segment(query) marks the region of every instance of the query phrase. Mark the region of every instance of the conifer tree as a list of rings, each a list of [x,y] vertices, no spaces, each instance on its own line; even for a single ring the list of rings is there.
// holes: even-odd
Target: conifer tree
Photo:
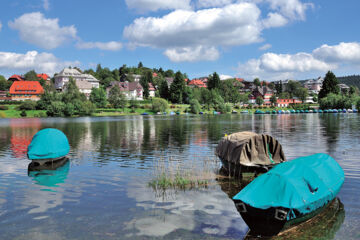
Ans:
[[[339,83],[335,75],[330,71],[328,71],[324,79],[322,87],[319,93],[319,99],[326,97],[329,93],[339,94],[340,90],[338,86]]]

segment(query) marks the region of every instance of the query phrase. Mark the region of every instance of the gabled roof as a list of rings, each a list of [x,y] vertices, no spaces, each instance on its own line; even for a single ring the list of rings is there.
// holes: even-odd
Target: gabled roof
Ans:
[[[110,87],[106,89],[111,89],[113,87],[117,85],[120,89],[120,91],[131,91],[140,90],[142,91],[143,89],[140,83],[138,82],[123,82],[113,81],[112,83],[111,81]]]
[[[92,89],[92,84],[90,82],[86,81],[75,81],[76,86],[80,89],[78,90],[87,90],[85,89],[89,90]]]
[[[47,74],[43,73],[39,74],[37,74],[37,77],[41,79],[46,80],[50,79],[50,78]]]
[[[22,76],[15,74],[13,75],[7,80],[12,81],[24,81],[24,78]]]
[[[148,83],[149,89],[149,91],[155,91],[156,90],[152,83]]]
[[[43,88],[38,81],[14,81],[10,88],[9,93],[12,94],[32,94],[34,95],[43,94],[44,90]]]
[[[199,79],[194,79],[190,81],[188,85],[191,86],[203,87],[205,88],[207,87],[205,83]]]

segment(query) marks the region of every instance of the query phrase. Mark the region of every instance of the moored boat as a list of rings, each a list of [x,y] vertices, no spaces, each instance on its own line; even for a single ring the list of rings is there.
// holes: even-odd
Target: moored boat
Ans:
[[[326,154],[315,154],[279,164],[266,173],[258,177],[233,197],[237,209],[249,227],[251,231],[259,235],[268,236],[275,235],[281,231],[284,227],[290,226],[306,220],[317,214],[322,210],[335,198],[341,187],[344,181],[344,172],[340,166],[333,158]]]
[[[51,128],[47,128],[41,130],[35,134],[28,148],[27,155],[29,159],[41,165],[47,162],[60,160],[66,157],[70,150],[69,142],[65,134],[61,131],[57,129]]]

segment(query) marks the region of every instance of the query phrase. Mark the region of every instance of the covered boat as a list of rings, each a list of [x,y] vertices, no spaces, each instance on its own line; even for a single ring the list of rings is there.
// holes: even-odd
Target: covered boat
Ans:
[[[341,187],[344,181],[344,172],[340,166],[333,158],[326,154],[315,154],[279,164],[268,172],[258,177],[233,197],[236,206],[242,217],[249,227],[251,231],[261,235],[268,236],[277,234],[286,226],[292,225],[306,220],[320,212],[323,209],[335,198]]]
[[[70,149],[69,143],[67,138],[65,134],[61,131],[57,129],[51,128],[46,128],[48,129],[43,129],[36,133],[33,138],[29,146],[28,145],[28,150],[27,154],[29,159],[40,163],[44,163],[50,161],[58,160],[65,157],[69,153]]]
[[[242,172],[250,171],[251,172],[265,172],[276,164],[286,161],[285,155],[284,155],[281,144],[273,137],[265,134],[257,134],[253,132],[237,132],[222,138],[217,147],[215,153],[222,161],[223,167],[227,174],[236,177],[242,177]]]

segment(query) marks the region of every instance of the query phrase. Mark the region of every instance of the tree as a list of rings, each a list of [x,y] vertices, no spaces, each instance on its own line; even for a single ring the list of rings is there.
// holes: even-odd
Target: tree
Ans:
[[[259,95],[256,99],[256,104],[260,106],[263,105],[264,101]]]
[[[220,92],[222,97],[224,98],[225,102],[229,102],[234,104],[240,101],[241,97],[239,92],[240,86],[238,85],[238,81],[234,79],[230,79],[222,81],[221,80],[220,88]]]
[[[152,101],[152,108],[153,112],[165,112],[168,108],[168,104],[166,100],[161,98],[154,98]]]
[[[282,86],[282,82],[280,79],[280,82],[276,84],[275,85],[275,89],[278,95],[282,94],[283,90]]]
[[[270,82],[268,86],[270,89],[274,90],[275,89],[275,85],[274,82]]]
[[[359,88],[356,86],[351,85],[350,87],[349,94],[352,95],[359,95]]]
[[[86,97],[85,94],[81,93],[76,85],[75,80],[71,77],[70,77],[68,82],[62,99],[64,103],[67,103],[72,102],[76,99],[78,99],[82,101],[86,101]]]
[[[6,80],[4,76],[0,75],[0,91],[8,91],[11,86],[12,82],[7,80]]]
[[[261,82],[260,82],[259,78],[255,78],[253,81],[254,85],[257,86],[261,86]]]
[[[326,97],[329,93],[339,94],[340,90],[338,86],[339,83],[335,75],[330,71],[328,71],[324,79],[323,84],[318,96],[319,98],[320,99]]]
[[[159,91],[160,97],[168,100],[169,98],[169,90],[168,85],[166,80],[165,79],[160,82]]]
[[[143,65],[141,61],[138,63],[138,68],[141,69],[139,68],[143,68]]]
[[[219,76],[215,71],[212,76],[209,77],[207,84],[208,89],[210,90],[214,89],[218,89],[220,86],[221,82]]]
[[[110,91],[108,100],[113,106],[115,108],[123,107],[124,105],[124,101],[126,104],[126,99],[124,95],[121,93],[120,89],[116,84]]]
[[[198,100],[194,99],[191,99],[190,102],[190,112],[196,114],[198,114],[199,113],[201,109],[201,105],[199,104]]]
[[[297,90],[301,88],[301,86],[300,82],[291,80],[289,80],[286,88],[287,92],[290,94],[290,98],[292,98],[297,95]]]
[[[152,83],[152,75],[151,71],[148,71],[141,77],[140,82],[141,86],[142,84],[143,90],[143,96],[147,99],[149,96],[149,83]]]
[[[300,101],[301,99],[303,103],[305,102],[307,97],[308,97],[308,89],[306,88],[300,87],[300,88],[296,90],[296,96],[300,98]]]
[[[90,98],[89,98],[92,103],[96,105],[96,107],[101,108],[102,108],[106,107],[107,103],[106,91],[102,88],[93,88],[90,95]]]
[[[33,70],[28,71],[27,74],[26,72],[24,76],[25,80],[30,81],[38,81],[37,73]]]
[[[270,103],[271,102],[273,106],[275,106],[277,102],[277,99],[275,95],[272,95],[270,99]]]
[[[173,103],[182,103],[183,101],[183,96],[185,88],[185,82],[183,78],[183,76],[179,70],[178,72],[176,72],[174,80],[172,83],[170,87],[170,98]]]

